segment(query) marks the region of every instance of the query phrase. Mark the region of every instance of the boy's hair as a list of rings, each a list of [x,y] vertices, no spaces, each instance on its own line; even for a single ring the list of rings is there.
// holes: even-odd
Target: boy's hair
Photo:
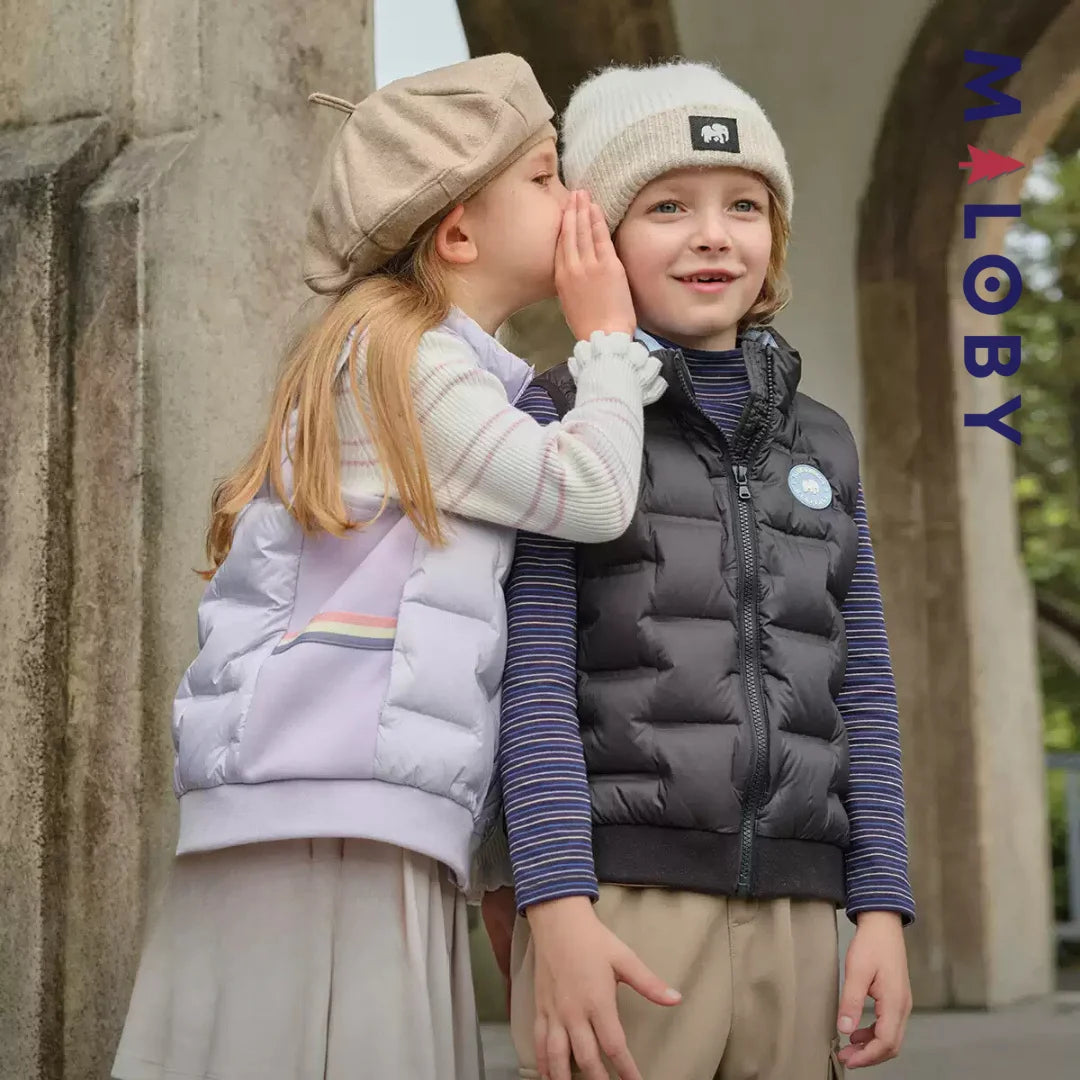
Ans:
[[[751,326],[767,324],[791,299],[790,283],[786,271],[787,250],[790,237],[790,220],[771,183],[766,178],[761,177],[769,192],[769,203],[768,212],[771,231],[771,251],[764,282],[760,294],[752,307],[739,319],[738,328],[740,332]]]
[[[425,459],[409,378],[421,336],[447,318],[450,306],[442,263],[435,250],[436,225],[376,274],[365,277],[341,292],[289,349],[272,397],[269,418],[256,448],[242,466],[216,486],[212,499],[212,517],[206,538],[206,554],[212,568],[199,573],[209,580],[229,552],[237,518],[269,477],[272,488],[306,532],[321,529],[338,536],[376,521],[387,505],[387,496],[371,521],[355,522],[348,517],[340,486],[340,449],[334,398],[341,392],[334,371],[352,333],[345,378],[374,442],[384,476],[384,491],[394,487],[402,510],[423,537],[437,546],[445,541]],[[291,493],[285,489],[282,462],[289,424],[295,409],[296,419],[288,449],[292,472]],[[365,335],[365,395],[361,395],[357,370],[361,334]]]

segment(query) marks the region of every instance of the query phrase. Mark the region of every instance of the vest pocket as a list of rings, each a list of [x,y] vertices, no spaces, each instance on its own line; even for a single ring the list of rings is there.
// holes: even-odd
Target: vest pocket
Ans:
[[[760,540],[760,559],[769,575],[768,585],[760,602],[760,613],[772,624],[788,630],[828,639],[834,634],[834,608],[828,588],[830,557],[829,542],[822,538],[782,533],[772,530],[762,530]]]
[[[236,770],[231,782],[255,783],[297,779],[366,779],[372,776],[379,711],[389,678],[393,648],[356,645],[337,639],[328,642],[314,635],[305,638],[298,636],[292,645],[272,654],[263,662],[235,748]]]

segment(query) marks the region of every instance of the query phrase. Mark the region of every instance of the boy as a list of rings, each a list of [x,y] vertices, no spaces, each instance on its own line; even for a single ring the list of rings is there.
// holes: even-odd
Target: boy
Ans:
[[[507,594],[510,628],[504,684],[500,773],[519,912],[511,955],[512,1030],[524,1077],[568,1078],[570,1051],[586,1077],[603,1078],[602,1051],[619,1077],[655,1080],[800,1080],[876,1063],[897,1053],[911,1002],[901,927],[915,916],[907,875],[895,692],[853,437],[840,415],[797,391],[802,359],[766,322],[787,302],[782,277],[793,192],[782,145],[757,102],[710,66],[680,63],[641,69],[609,68],[577,88],[564,119],[564,167],[569,185],[588,189],[603,209],[633,292],[641,339],[661,358],[669,393],[646,411],[645,461],[638,510],[625,536],[609,544],[579,548],[522,533]],[[557,368],[537,380],[522,405],[553,419],[573,403],[573,380]],[[848,956],[844,999],[838,1013],[836,904],[859,925]],[[867,992],[877,999],[877,1023],[854,1031]],[[840,1051],[836,1031],[852,1036]]]

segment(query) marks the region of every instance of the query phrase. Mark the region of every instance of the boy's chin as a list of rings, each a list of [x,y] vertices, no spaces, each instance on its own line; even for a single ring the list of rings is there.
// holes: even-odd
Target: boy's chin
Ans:
[[[707,347],[702,344],[718,338],[731,337],[736,333],[737,326],[722,320],[681,320],[666,329],[658,328],[656,332],[662,337],[674,341],[699,343],[699,347]]]

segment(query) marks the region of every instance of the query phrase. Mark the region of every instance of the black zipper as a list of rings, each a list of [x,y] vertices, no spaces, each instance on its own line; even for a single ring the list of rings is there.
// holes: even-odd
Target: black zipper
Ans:
[[[741,637],[740,662],[750,710],[753,736],[750,779],[740,818],[740,861],[736,892],[742,896],[749,895],[752,882],[753,852],[757,815],[766,789],[769,752],[769,731],[764,709],[758,637],[756,532],[753,522],[753,498],[748,482],[748,467],[768,431],[767,423],[762,424],[742,453],[737,455],[719,426],[700,406],[689,382],[683,356],[678,352],[676,367],[684,393],[696,411],[718,435],[722,450],[731,467],[736,491],[731,498],[733,515],[739,524],[736,534],[740,568],[738,595],[738,610],[743,629]],[[766,352],[766,418],[771,415],[774,388],[772,359]]]

